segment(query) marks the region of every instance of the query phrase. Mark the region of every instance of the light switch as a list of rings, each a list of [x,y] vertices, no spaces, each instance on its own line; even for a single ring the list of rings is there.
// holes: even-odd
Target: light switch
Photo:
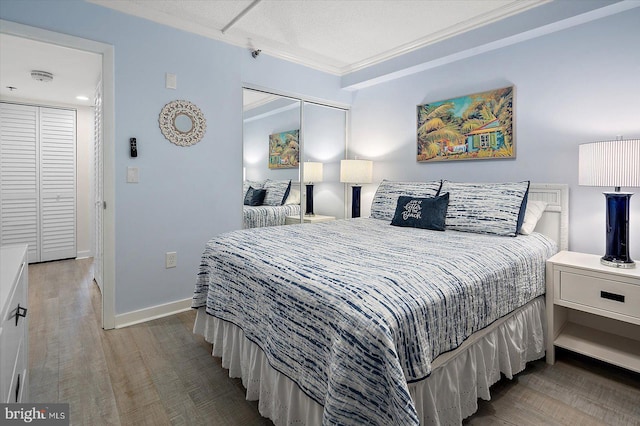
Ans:
[[[177,75],[172,73],[166,73],[166,88],[171,89],[176,89],[177,87]]]
[[[139,181],[139,168],[137,167],[127,167],[127,183],[138,183]]]

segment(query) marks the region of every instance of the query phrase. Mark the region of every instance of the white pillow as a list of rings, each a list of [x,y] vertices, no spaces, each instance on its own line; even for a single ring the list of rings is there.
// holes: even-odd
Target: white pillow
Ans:
[[[301,201],[300,196],[300,191],[299,187],[295,186],[292,185],[288,196],[284,204],[287,205],[291,205],[300,204]]]
[[[524,220],[519,233],[523,235],[528,235],[532,233],[535,228],[537,223],[542,216],[547,206],[547,203],[543,201],[533,200],[528,200],[526,208]]]

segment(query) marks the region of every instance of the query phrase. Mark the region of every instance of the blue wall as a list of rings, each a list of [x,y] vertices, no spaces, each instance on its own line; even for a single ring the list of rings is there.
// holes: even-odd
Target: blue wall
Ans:
[[[244,121],[243,134],[243,161],[247,180],[286,180],[299,181],[299,168],[269,169],[269,138],[271,134],[294,130],[300,130],[300,115],[301,101],[286,100],[290,105],[286,110],[263,116],[253,117]]]
[[[610,139],[617,135],[640,139],[640,8],[625,12],[518,44],[358,91],[355,95],[352,107],[352,132],[351,153],[374,160],[374,183],[363,188],[363,216],[367,214],[377,183],[384,178],[402,180],[447,179],[461,181],[504,181],[527,180],[540,183],[566,183],[570,185],[570,249],[604,255],[605,217],[604,188],[578,187],[578,144]],[[502,87],[515,85],[514,119],[517,156],[516,160],[491,160],[438,163],[416,163],[416,105]],[[632,197],[630,255],[640,259],[640,193]]]
[[[0,18],[114,45],[115,55],[115,138],[115,142],[116,244],[116,313],[124,313],[190,297],[205,241],[214,235],[241,227],[242,133],[242,84],[247,83],[279,91],[353,105],[349,156],[374,159],[374,181],[444,178],[462,181],[507,181],[529,179],[534,182],[570,183],[570,249],[600,254],[604,253],[604,199],[600,189],[577,186],[577,155],[579,143],[608,139],[618,135],[640,138],[640,53],[640,9],[635,9],[583,25],[355,92],[341,90],[341,78],[273,58],[264,53],[254,60],[246,50],[80,1],[2,1]],[[516,87],[515,108],[517,159],[436,164],[416,162],[416,108],[418,104],[510,85]],[[173,99],[187,99],[200,106],[207,119],[207,132],[200,144],[187,148],[172,145],[160,133],[157,120],[160,108]],[[631,255],[640,258],[640,193],[632,198]],[[140,184],[126,184],[126,166],[140,167]],[[178,268],[164,269],[164,252],[178,251]],[[140,156],[134,160],[128,159],[128,138],[138,137]],[[178,90],[164,89],[165,72],[178,74]],[[363,216],[375,190],[375,184],[364,187]]]
[[[201,254],[208,239],[214,235],[241,227],[242,135],[242,84],[247,83],[293,94],[303,94],[341,103],[350,103],[351,93],[340,89],[340,78],[263,55],[253,60],[248,50],[127,15],[96,5],[75,0],[23,1],[2,1],[0,9],[1,19],[85,38],[113,45],[115,54],[115,141],[104,141],[115,144],[116,315],[191,297]],[[204,140],[189,148],[175,146],[163,138],[158,125],[158,114],[165,103],[176,99],[187,99],[199,106],[207,120],[207,131]],[[164,269],[164,256],[167,251],[178,251],[178,268]],[[126,166],[139,166],[140,183],[126,184]],[[166,72],[177,73],[178,90],[165,89],[164,80]],[[131,160],[128,155],[128,139],[138,137],[139,157]]]

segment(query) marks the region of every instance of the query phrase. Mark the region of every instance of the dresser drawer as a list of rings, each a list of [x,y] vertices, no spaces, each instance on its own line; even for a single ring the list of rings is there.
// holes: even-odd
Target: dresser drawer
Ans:
[[[560,274],[560,299],[564,301],[585,305],[590,307],[625,315],[640,319],[640,286],[626,283],[609,279],[605,279],[563,271]]]
[[[5,384],[6,389],[3,389],[3,395],[5,395],[6,401],[1,402],[11,403],[24,402],[25,388],[27,370],[25,363],[27,362],[24,351],[26,343],[23,341],[19,341],[18,348],[14,363],[10,370],[11,374]]]
[[[17,282],[11,293],[2,312],[0,327],[0,395],[2,398],[2,402],[15,402],[10,398],[11,388],[16,379],[14,374],[17,360],[20,348],[23,344],[24,338],[26,331],[25,326],[26,322],[24,318],[20,316],[16,325],[16,315],[18,312],[18,305],[22,308],[26,308],[26,291],[22,277],[24,273],[25,263],[23,263],[20,268],[18,275]]]

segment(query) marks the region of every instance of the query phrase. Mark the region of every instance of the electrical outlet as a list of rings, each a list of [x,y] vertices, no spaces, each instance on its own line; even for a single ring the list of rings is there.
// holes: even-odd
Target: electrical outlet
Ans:
[[[173,268],[177,266],[177,252],[167,252],[165,258],[166,268]]]

